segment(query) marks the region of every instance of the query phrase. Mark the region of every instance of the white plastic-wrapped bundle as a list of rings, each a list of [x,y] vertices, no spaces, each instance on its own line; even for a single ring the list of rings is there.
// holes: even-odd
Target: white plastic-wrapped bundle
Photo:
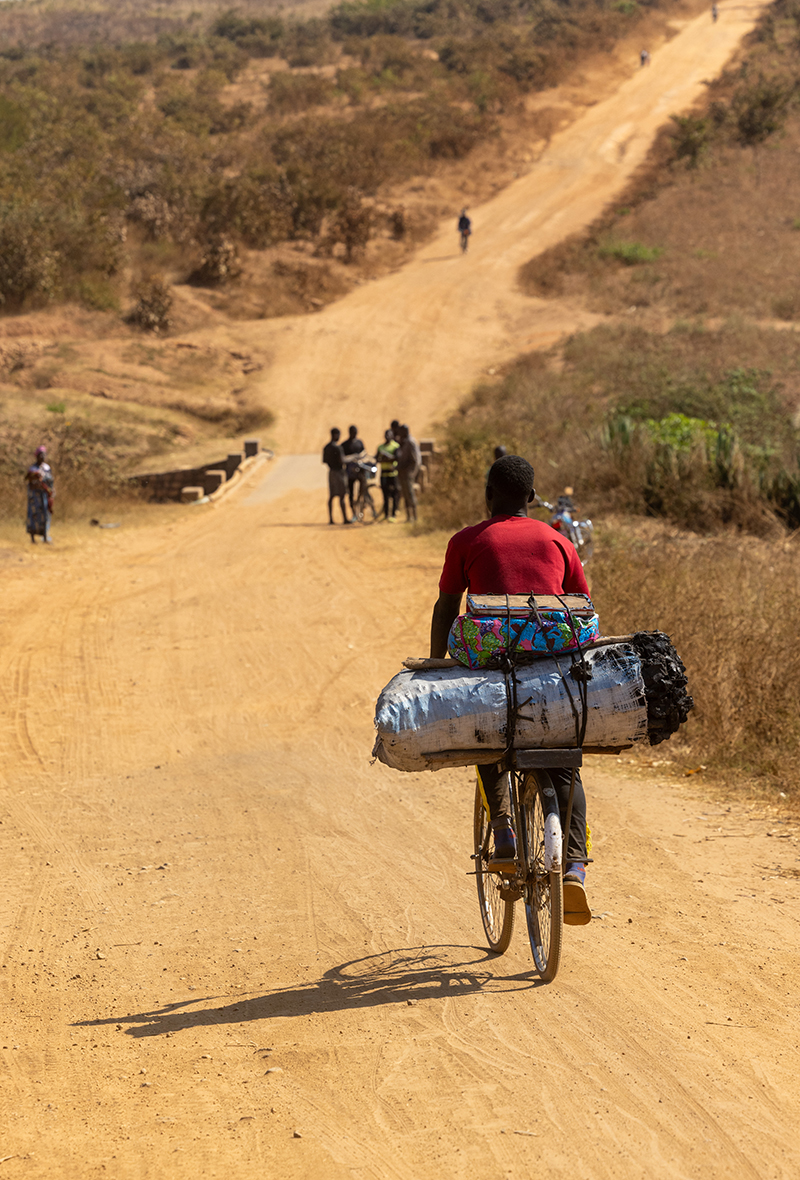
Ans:
[[[413,771],[496,760],[507,745],[508,705],[507,680],[502,672],[454,667],[402,671],[381,692],[376,709],[377,737],[373,753],[381,761],[398,770]],[[517,711],[514,748],[563,748],[576,746],[576,714],[582,718],[581,687],[586,689],[585,749],[619,749],[648,738],[648,707],[639,655],[632,642],[617,642],[586,650],[584,658],[590,675],[581,681],[572,673],[574,658],[569,654],[537,660],[516,669]]]

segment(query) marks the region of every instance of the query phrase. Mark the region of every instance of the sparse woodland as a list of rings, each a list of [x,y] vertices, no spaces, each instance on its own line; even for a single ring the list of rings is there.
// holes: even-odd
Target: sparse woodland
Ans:
[[[380,186],[426,173],[439,162],[464,158],[476,143],[494,134],[498,117],[528,92],[556,83],[585,53],[608,47],[635,27],[644,8],[627,1],[610,5],[594,0],[559,7],[544,0],[468,0],[457,6],[437,0],[340,3],[322,17],[267,15],[257,9],[191,12],[183,20],[138,16],[130,9],[77,12],[66,6],[4,6],[0,28],[0,311],[16,311],[70,298],[94,309],[127,309],[137,324],[155,331],[169,326],[169,303],[146,283],[153,274],[212,287],[236,279],[241,249],[260,250],[283,241],[309,241],[321,257],[338,250],[346,263],[356,258],[373,235],[401,238],[411,230],[402,209],[375,209]],[[132,309],[127,307],[130,272],[138,285]],[[236,90],[246,76],[248,98]]]

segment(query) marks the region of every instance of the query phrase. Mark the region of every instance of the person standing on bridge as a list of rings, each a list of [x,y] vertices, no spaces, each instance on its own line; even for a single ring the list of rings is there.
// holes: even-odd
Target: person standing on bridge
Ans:
[[[407,522],[417,523],[417,505],[414,484],[421,465],[421,454],[418,442],[411,436],[408,425],[400,425],[399,430],[399,448],[397,452],[398,477],[405,505]]]
[[[395,438],[391,429],[386,429],[384,438],[384,442],[377,448],[376,457],[380,467],[380,484],[384,502],[383,506],[384,520],[393,522],[396,518],[399,499],[397,453],[400,444]]]
[[[444,658],[451,627],[458,616],[464,591],[474,594],[589,594],[580,560],[573,544],[545,523],[527,516],[528,506],[535,499],[533,467],[521,456],[507,455],[495,461],[488,474],[485,495],[489,519],[460,531],[450,539],[439,584],[439,595],[432,614],[430,652],[432,658]],[[592,919],[585,892],[585,874],[588,861],[585,792],[576,770],[571,822],[567,840],[564,892],[565,921],[570,925],[586,924]],[[495,847],[488,865],[490,871],[502,871],[515,863],[516,835],[511,824],[508,782],[503,763],[477,766],[480,789],[490,817]],[[547,769],[555,789],[562,820],[565,824],[573,771],[561,767]]]
[[[334,525],[332,507],[334,499],[338,498],[340,502],[344,524],[351,524],[351,518],[347,512],[345,498],[347,491],[347,480],[345,468],[345,458],[343,449],[339,442],[341,432],[334,427],[331,431],[331,438],[324,448],[322,454],[322,462],[329,467],[329,497],[328,502],[329,524]]]
[[[364,454],[364,445],[358,436],[358,427],[352,424],[349,428],[348,437],[341,446],[346,459],[346,472],[348,487],[348,492],[351,514],[355,513],[354,502],[354,490],[360,487],[360,475],[358,465],[354,460]]]

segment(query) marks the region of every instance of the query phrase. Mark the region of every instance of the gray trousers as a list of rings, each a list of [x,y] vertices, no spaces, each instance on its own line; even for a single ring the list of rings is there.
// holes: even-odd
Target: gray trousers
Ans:
[[[586,800],[580,772],[576,770],[571,821],[566,853],[567,863],[587,861],[587,851]],[[495,763],[477,767],[481,788],[489,809],[491,819],[510,818],[507,777]],[[557,795],[562,826],[566,821],[572,771],[566,768],[547,768]]]

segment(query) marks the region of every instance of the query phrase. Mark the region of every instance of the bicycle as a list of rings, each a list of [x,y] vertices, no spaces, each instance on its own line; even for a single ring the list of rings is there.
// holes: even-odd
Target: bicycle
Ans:
[[[371,492],[377,473],[378,468],[376,462],[371,459],[363,459],[358,461],[359,493],[353,504],[354,519],[360,522],[373,523],[378,519],[378,510],[373,499]]]
[[[517,835],[517,857],[513,873],[489,872],[488,867],[492,837],[488,816],[479,786],[475,795],[473,860],[482,922],[491,952],[501,954],[508,950],[513,932],[516,901],[524,900],[528,936],[536,970],[544,982],[553,982],[560,964],[564,925],[563,870],[565,859],[564,841],[556,792],[547,770],[548,766],[566,766],[576,769],[582,764],[581,749],[563,750],[517,750],[512,753],[514,765],[508,772],[512,824]]]

